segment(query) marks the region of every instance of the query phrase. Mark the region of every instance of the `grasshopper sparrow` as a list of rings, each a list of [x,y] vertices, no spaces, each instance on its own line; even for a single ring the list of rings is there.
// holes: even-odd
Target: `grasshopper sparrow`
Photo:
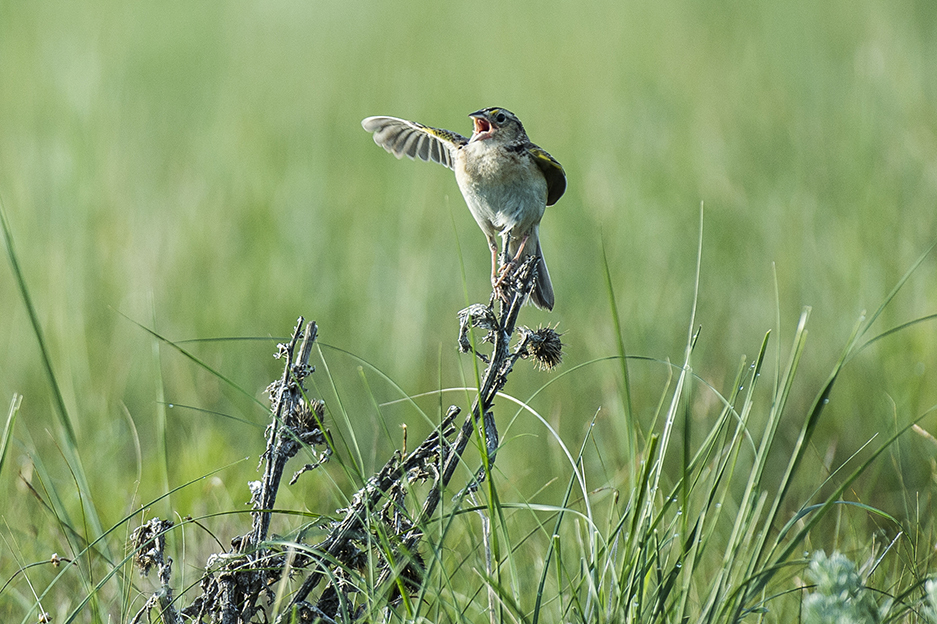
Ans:
[[[425,126],[419,123],[386,116],[368,117],[361,122],[364,129],[373,133],[375,142],[397,157],[407,156],[441,164],[454,170],[458,185],[473,216],[487,238],[492,256],[492,283],[497,291],[513,266],[529,255],[537,256],[537,277],[530,299],[540,308],[553,310],[554,294],[550,276],[542,256],[539,238],[539,225],[546,207],[557,202],[567,188],[564,168],[550,154],[530,141],[519,119],[507,109],[492,107],[473,112],[474,131],[470,139],[451,131]],[[498,245],[496,234],[501,236],[505,264],[498,275]]]

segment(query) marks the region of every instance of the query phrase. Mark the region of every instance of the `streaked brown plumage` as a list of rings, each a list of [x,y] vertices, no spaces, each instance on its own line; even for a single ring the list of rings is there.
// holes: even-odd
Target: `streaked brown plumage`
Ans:
[[[566,177],[562,166],[547,152],[530,141],[519,119],[507,109],[492,107],[471,114],[474,124],[473,137],[467,138],[457,133],[391,117],[369,117],[361,122],[364,129],[373,133],[375,142],[399,158],[406,156],[440,164],[454,170],[459,187],[474,218],[486,236],[492,255],[492,284],[497,288],[505,272],[529,255],[538,255],[537,280],[530,298],[537,307],[552,310],[555,300],[551,279],[543,258],[539,238],[539,225],[546,207],[557,202],[566,190]],[[497,262],[499,234],[507,263],[499,277]]]

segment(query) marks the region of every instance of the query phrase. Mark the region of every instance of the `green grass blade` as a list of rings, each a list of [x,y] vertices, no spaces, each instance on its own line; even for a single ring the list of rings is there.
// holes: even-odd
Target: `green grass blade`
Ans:
[[[14,275],[14,279],[27,312],[33,333],[37,341],[43,368],[53,397],[54,411],[65,434],[61,449],[69,466],[75,477],[81,500],[92,500],[90,485],[81,460],[75,428],[53,369],[48,347],[30,292],[18,261],[11,229],[8,222],[2,197],[0,197],[0,227],[2,231],[9,263]],[[103,530],[103,526],[95,508],[92,506],[85,510],[88,514],[86,519],[93,535],[100,535]]]
[[[879,307],[868,319],[860,334],[861,335],[865,334],[895,297],[912,275],[937,246],[937,241],[934,241],[918,258],[905,273],[882,302]]]
[[[0,475],[3,475],[3,468],[11,440],[13,428],[15,424],[17,414],[21,404],[22,396],[14,393],[10,406],[0,442]]]
[[[65,432],[67,445],[73,449],[77,449],[77,438],[74,426],[66,405],[53,369],[48,347],[25,277],[22,272],[15,249],[12,233],[8,222],[2,197],[0,197],[0,228],[3,234],[8,259],[15,281],[29,318],[33,334],[36,338],[44,371],[51,389],[58,419]]]
[[[248,391],[219,371],[215,369],[181,346],[180,342],[170,340],[153,329],[146,326],[138,322],[119,311],[116,312],[133,324],[161,342],[171,347],[186,358],[230,387],[246,397],[252,402],[262,407],[265,411],[269,411],[268,406],[264,405],[253,393]]]
[[[589,432],[584,438],[578,454],[574,468],[567,485],[554,526],[547,552],[543,560],[543,565],[537,589],[533,615],[532,624],[537,624],[540,617],[544,588],[549,571],[552,557],[556,549],[559,534],[571,496],[572,492],[577,481],[577,474],[575,467],[581,462],[587,443],[591,436],[592,428],[591,426]],[[595,421],[593,417],[593,426]]]
[[[615,334],[621,370],[624,413],[625,419],[624,425],[628,444],[627,450],[629,461],[634,462],[636,458],[636,425],[633,414],[630,380],[627,361],[627,356],[617,303],[605,247],[603,242],[602,257],[607,293],[609,301],[611,318]],[[634,487],[634,480],[632,479],[629,487]],[[628,475],[633,475],[634,471],[630,470]]]

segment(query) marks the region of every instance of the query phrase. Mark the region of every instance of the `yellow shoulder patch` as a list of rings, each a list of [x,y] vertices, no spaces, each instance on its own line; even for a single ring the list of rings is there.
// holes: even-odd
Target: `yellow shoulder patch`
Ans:
[[[461,147],[468,143],[468,139],[465,137],[455,132],[443,129],[426,126],[422,126],[422,129],[426,132],[456,147]]]

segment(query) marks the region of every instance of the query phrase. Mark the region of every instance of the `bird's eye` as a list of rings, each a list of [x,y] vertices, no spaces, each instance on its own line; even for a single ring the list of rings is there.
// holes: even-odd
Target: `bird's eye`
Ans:
[[[499,123],[503,123],[506,119],[506,117],[504,113],[498,113],[496,117],[496,121]]]

